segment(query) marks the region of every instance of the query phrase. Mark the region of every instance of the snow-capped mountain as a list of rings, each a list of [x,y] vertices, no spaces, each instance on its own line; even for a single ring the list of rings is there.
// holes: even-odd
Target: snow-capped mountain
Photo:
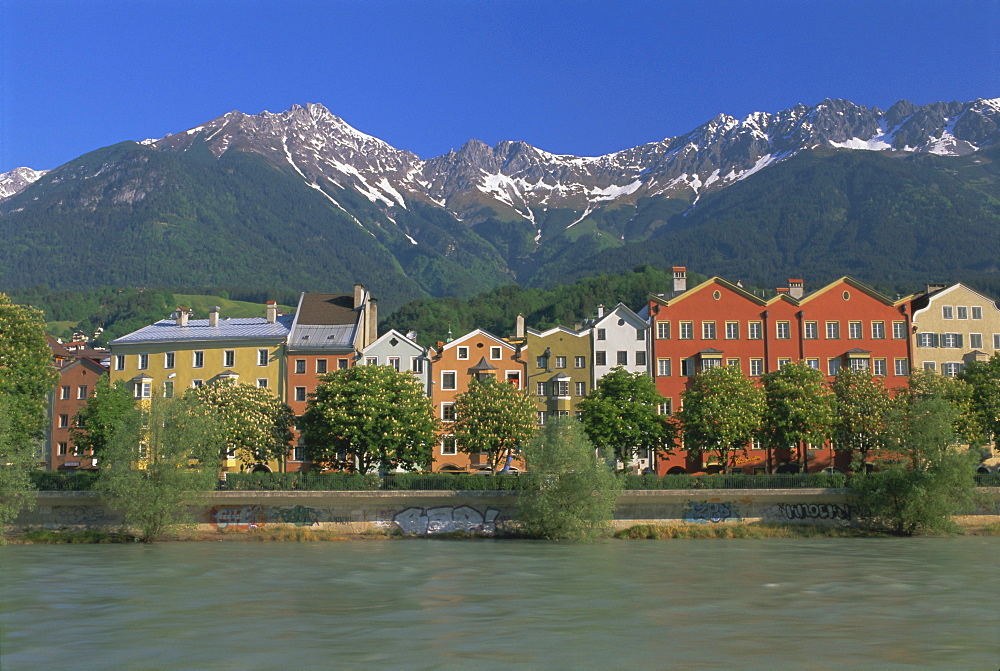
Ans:
[[[5,173],[0,173],[0,200],[12,196],[21,191],[44,175],[49,171],[43,170],[35,170],[25,167],[19,167]]]

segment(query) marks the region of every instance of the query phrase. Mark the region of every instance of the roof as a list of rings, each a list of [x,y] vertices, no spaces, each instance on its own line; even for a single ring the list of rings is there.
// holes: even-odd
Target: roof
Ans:
[[[292,329],[288,339],[288,347],[293,350],[304,349],[353,349],[355,329],[355,323],[343,325],[295,325]]]
[[[189,320],[187,325],[181,326],[171,319],[165,319],[114,340],[109,345],[170,342],[191,342],[220,340],[271,339],[284,339],[288,334],[292,320],[291,316],[282,315],[274,322],[269,322],[264,318],[236,318],[220,319],[216,326],[209,326],[209,320]]]
[[[303,293],[297,311],[297,325],[352,325],[356,323],[360,312],[354,309],[354,295],[319,293]]]

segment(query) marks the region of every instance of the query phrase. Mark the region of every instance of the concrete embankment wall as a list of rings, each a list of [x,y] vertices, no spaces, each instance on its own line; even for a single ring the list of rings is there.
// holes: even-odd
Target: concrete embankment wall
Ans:
[[[491,533],[500,525],[516,518],[517,493],[485,491],[259,492],[213,492],[207,505],[191,510],[202,529],[248,529],[274,525],[301,526],[350,533],[399,527],[404,533],[422,535],[460,531]],[[787,489],[783,490],[633,490],[622,493],[616,506],[615,525],[622,528],[637,524],[675,525],[690,524],[756,523],[846,525],[857,519],[844,489]],[[55,528],[106,527],[119,524],[121,520],[104,506],[97,494],[89,492],[38,492],[35,510],[21,514],[14,526]],[[990,503],[974,515],[955,518],[963,525],[981,525],[1000,522],[1000,488],[981,489]]]

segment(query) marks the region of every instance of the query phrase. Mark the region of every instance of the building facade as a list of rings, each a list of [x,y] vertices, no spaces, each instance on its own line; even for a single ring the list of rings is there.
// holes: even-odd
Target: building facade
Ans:
[[[911,300],[912,326],[910,337],[914,369],[934,371],[947,376],[954,376],[972,361],[985,361],[1000,349],[1000,311],[994,301],[963,284],[959,283],[946,287],[939,285],[928,285],[927,290]]]

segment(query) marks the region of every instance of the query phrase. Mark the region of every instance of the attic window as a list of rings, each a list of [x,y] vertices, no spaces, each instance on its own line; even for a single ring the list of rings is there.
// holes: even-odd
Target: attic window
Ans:
[[[395,338],[393,338],[389,341],[391,346],[395,347],[400,342]]]
[[[329,335],[327,337],[328,340],[332,340],[336,338],[337,337],[333,334]]]
[[[309,335],[303,335],[302,337],[301,335],[301,340],[307,340],[309,339]]]

